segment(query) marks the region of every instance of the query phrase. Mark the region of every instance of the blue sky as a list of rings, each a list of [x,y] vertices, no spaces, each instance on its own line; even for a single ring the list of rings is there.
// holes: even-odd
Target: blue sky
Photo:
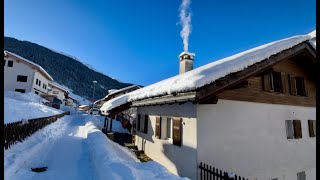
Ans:
[[[100,0],[30,0],[26,1],[20,0],[4,0],[4,28],[5,36],[13,37],[22,40],[27,40],[76,57],[107,75],[125,82],[143,85],[148,85],[175,75],[179,73],[178,56],[183,50],[183,44],[180,35],[181,26],[179,24],[179,7],[182,0]],[[280,0],[257,1],[249,0],[235,1],[193,0],[190,7],[192,15],[191,19],[192,29],[189,39],[189,51],[196,53],[194,67],[198,67],[213,61],[269,42],[296,35],[309,33],[316,28],[316,11],[315,0]]]

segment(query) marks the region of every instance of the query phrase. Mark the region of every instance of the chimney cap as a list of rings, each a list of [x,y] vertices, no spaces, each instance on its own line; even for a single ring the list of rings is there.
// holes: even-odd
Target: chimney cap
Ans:
[[[188,55],[193,57],[194,55],[195,57],[195,53],[186,52],[182,52],[179,56],[180,57],[183,55],[187,54]]]

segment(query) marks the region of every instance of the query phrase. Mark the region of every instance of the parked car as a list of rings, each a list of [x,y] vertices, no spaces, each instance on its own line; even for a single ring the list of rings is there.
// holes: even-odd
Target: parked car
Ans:
[[[91,109],[89,110],[89,114],[94,115],[100,115],[100,110],[96,108]]]

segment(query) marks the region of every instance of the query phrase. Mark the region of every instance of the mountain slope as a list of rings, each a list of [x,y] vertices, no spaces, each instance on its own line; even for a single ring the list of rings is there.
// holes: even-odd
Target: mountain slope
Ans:
[[[40,65],[53,77],[55,81],[72,89],[74,93],[91,100],[93,95],[93,82],[95,79],[98,83],[95,87],[95,99],[99,99],[105,96],[109,89],[118,89],[133,85],[128,83],[123,83],[99,72],[97,72],[89,68],[85,65],[74,58],[54,51],[47,48],[31,42],[25,41],[21,41],[14,38],[8,37],[4,37],[4,49],[10,51],[19,55],[27,59]]]

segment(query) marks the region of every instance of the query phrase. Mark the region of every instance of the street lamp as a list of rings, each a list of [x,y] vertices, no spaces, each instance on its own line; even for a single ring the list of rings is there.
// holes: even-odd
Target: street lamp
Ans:
[[[97,82],[98,81],[93,81],[93,94],[92,103],[92,107],[93,109],[94,100],[95,86],[95,85]]]

